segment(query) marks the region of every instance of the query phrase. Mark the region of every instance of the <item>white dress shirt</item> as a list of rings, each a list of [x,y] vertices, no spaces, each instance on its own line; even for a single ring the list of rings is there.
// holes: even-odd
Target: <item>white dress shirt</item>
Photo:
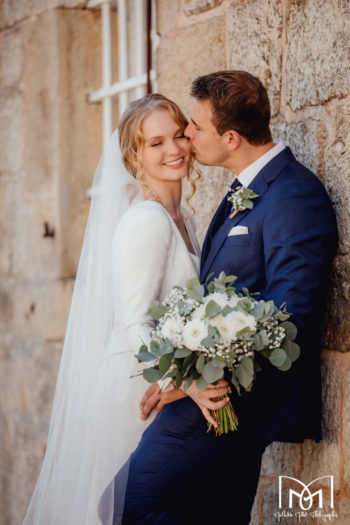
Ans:
[[[240,183],[245,187],[249,187],[249,186],[255,177],[265,165],[269,162],[283,150],[285,146],[282,142],[278,142],[275,146],[243,170],[237,177]]]

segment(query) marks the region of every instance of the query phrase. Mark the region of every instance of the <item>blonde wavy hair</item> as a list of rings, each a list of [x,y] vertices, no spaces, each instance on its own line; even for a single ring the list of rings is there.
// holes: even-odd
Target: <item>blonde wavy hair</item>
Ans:
[[[144,143],[144,139],[142,131],[142,123],[144,119],[156,109],[161,108],[167,109],[174,120],[183,131],[189,123],[177,104],[160,94],[149,94],[131,103],[128,108],[123,114],[120,120],[118,128],[119,132],[119,141],[123,163],[131,175],[137,179],[143,188],[146,196],[161,203],[160,199],[142,179],[143,169],[141,159],[141,153]],[[191,193],[185,200],[192,210],[192,214],[194,214],[194,209],[189,201],[194,196],[196,189],[196,182],[200,179],[201,173],[198,169],[194,167],[194,156],[191,152],[189,171],[187,179],[191,186]]]

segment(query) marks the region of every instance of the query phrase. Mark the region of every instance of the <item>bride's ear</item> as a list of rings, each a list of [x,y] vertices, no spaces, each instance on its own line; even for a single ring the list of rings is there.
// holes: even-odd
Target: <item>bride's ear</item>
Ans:
[[[237,149],[239,146],[241,142],[241,137],[239,133],[234,130],[228,130],[230,131],[225,132],[225,137],[229,151],[233,151]]]

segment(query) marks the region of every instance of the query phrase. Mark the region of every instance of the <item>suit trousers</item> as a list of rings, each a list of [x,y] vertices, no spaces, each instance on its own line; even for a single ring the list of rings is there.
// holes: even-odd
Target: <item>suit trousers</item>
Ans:
[[[122,486],[121,479],[125,480],[125,468],[118,473],[114,480],[115,492],[115,500],[120,510],[120,490],[125,494],[123,515],[121,523],[125,525],[191,525],[202,524],[248,525],[259,478],[262,454],[270,442],[251,438],[239,430],[218,437],[213,430],[208,433],[206,421],[199,408],[190,398],[184,398],[166,406],[144,432],[137,448],[131,455],[128,462],[128,478],[126,488]]]

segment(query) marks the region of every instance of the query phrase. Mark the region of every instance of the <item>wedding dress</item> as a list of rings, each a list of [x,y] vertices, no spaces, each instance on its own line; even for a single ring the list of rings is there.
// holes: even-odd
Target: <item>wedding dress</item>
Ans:
[[[185,285],[188,279],[198,275],[200,250],[191,217],[185,223],[195,254],[190,253],[174,221],[162,205],[153,201],[144,201],[142,191],[138,184],[126,171],[121,162],[117,131],[115,132],[100,162],[94,180],[91,208],[76,281],[57,383],[46,452],[40,475],[24,521],[24,525],[100,525],[98,506],[102,494],[140,440],[142,433],[155,417],[154,413],[144,422],[140,417],[139,404],[149,384],[139,375],[143,367],[134,356],[143,342],[148,343],[153,323],[146,310],[156,300],[161,301],[174,285]],[[104,522],[112,523],[114,511],[114,494],[104,500],[104,512],[110,518]]]

